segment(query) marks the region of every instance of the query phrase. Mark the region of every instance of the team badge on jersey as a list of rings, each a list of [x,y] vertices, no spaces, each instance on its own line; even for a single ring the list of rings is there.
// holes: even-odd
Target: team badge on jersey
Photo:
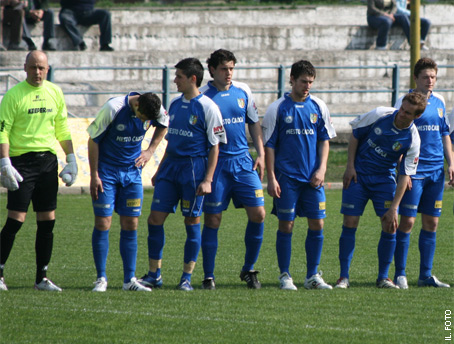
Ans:
[[[285,119],[284,119],[287,124],[289,124],[293,122],[293,117],[291,116],[286,116]]]
[[[148,130],[151,124],[151,120],[148,120],[144,121],[143,125],[143,129],[146,131]]]
[[[118,124],[116,128],[118,131],[124,131],[126,128],[127,127],[123,124]]]
[[[381,128],[377,127],[374,129],[374,133],[377,135],[381,135],[382,133],[382,132]]]
[[[398,151],[402,148],[402,144],[399,142],[395,142],[392,147],[393,150],[397,152]]]
[[[237,99],[238,105],[242,110],[245,106],[245,100],[243,98],[239,98]]]
[[[310,114],[310,119],[311,123],[315,124],[317,122],[318,116],[317,114],[313,113]]]
[[[441,108],[437,108],[439,117],[442,118],[443,118],[443,109]]]
[[[197,122],[198,117],[195,115],[191,114],[190,119],[189,117],[189,122],[191,125],[195,125]]]

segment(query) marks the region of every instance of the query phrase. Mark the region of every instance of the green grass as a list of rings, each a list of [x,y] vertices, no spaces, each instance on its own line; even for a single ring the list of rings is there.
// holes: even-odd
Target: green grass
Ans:
[[[5,271],[9,292],[0,292],[0,343],[285,343],[442,343],[450,332],[444,330],[445,310],[454,308],[453,289],[420,288],[416,286],[419,269],[418,237],[420,222],[419,217],[411,241],[407,271],[410,290],[380,290],[374,287],[378,266],[376,249],[380,233],[379,222],[369,204],[361,221],[357,236],[357,246],[351,270],[351,288],[347,290],[307,291],[301,286],[306,272],[304,246],[307,225],[305,219],[298,219],[295,227],[291,271],[299,290],[294,293],[278,290],[278,271],[275,249],[276,218],[271,215],[266,217],[264,242],[256,268],[263,286],[262,290],[248,290],[238,276],[243,263],[245,215],[243,210],[230,209],[224,214],[216,267],[217,291],[199,290],[202,277],[201,255],[193,277],[194,292],[186,293],[174,289],[180,277],[185,236],[181,213],[170,215],[166,224],[166,242],[163,265],[164,288],[150,293],[122,292],[122,266],[118,248],[119,234],[118,217],[114,217],[114,225],[110,234],[110,251],[107,268],[109,287],[106,293],[91,293],[96,274],[91,251],[91,235],[93,224],[91,203],[88,195],[60,195],[55,232],[54,254],[49,269],[49,277],[64,289],[62,293],[37,292],[33,290],[35,264],[34,243],[35,232],[34,215],[30,210],[26,223],[18,234]],[[339,273],[338,244],[342,220],[340,213],[341,190],[327,190],[327,217],[325,223],[325,239],[321,265],[326,281],[334,285]],[[454,191],[451,187],[445,192],[443,213],[440,219],[434,273],[443,281],[454,284],[453,221],[453,207]],[[144,213],[140,221],[137,277],[141,276],[147,269],[146,219],[152,195],[151,191],[146,191]],[[5,221],[5,194],[0,194],[1,224]],[[266,207],[269,215],[271,210],[271,199],[266,197]]]

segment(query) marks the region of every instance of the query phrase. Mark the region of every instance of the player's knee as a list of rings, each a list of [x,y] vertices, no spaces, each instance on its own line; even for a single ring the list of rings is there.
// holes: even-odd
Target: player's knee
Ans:
[[[211,214],[205,213],[204,220],[204,225],[210,228],[219,228],[221,223],[222,215],[222,213],[216,214]]]

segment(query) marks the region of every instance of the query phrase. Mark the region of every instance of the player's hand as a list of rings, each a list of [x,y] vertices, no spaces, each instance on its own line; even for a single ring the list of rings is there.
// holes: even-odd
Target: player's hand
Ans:
[[[281,193],[281,189],[279,184],[276,179],[273,178],[273,180],[268,180],[267,191],[270,196],[274,198],[280,198]]]
[[[66,156],[66,160],[67,164],[64,168],[60,173],[59,175],[60,179],[64,174],[70,174],[71,176],[71,180],[65,184],[69,187],[74,184],[76,180],[78,172],[78,169],[75,154],[71,153]]]
[[[347,168],[344,174],[343,179],[343,188],[347,190],[352,180],[356,183],[357,183],[357,174],[355,169],[353,168]]]
[[[387,210],[387,212],[382,216],[381,220],[382,224],[382,228],[384,232],[392,234],[397,230],[398,224],[398,218],[397,209],[391,209],[391,208]]]
[[[103,187],[101,179],[97,176],[96,177],[92,177],[90,181],[90,193],[93,201],[96,201],[98,198],[98,192],[103,193]]]
[[[454,186],[454,166],[450,167],[449,166],[447,172],[448,174],[449,180],[448,185]]]
[[[322,187],[324,184],[324,179],[325,173],[319,169],[316,171],[315,171],[311,178],[310,183],[310,185],[314,188],[318,189]]]
[[[206,180],[205,180],[201,182],[197,188],[196,193],[197,196],[203,196],[207,194],[211,193],[211,182]]]
[[[135,161],[135,166],[138,167],[143,167],[148,163],[152,156],[153,152],[151,152],[147,150],[143,150],[142,149],[141,154]]]
[[[257,156],[256,160],[253,167],[253,170],[257,170],[258,173],[261,181],[263,181],[265,168],[265,161],[264,157]]]
[[[11,164],[10,158],[7,157],[0,159],[1,172],[0,183],[10,191],[14,191],[19,189],[19,183],[23,181],[23,178],[18,172]]]

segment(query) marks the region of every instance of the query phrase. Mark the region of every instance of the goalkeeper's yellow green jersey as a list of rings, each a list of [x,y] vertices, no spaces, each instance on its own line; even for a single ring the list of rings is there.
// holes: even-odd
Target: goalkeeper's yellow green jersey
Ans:
[[[63,93],[60,87],[48,81],[44,81],[43,85],[39,87],[32,86],[27,81],[23,81],[12,88],[4,95],[0,107],[0,143],[8,143],[10,148],[9,153],[11,157],[18,156],[30,152],[38,152],[49,151],[56,154],[56,149],[57,141],[71,140],[71,136],[67,123],[67,111]]]

